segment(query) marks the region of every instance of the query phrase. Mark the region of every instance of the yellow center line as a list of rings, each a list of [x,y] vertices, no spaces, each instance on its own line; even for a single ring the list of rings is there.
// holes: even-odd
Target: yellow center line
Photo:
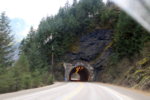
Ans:
[[[63,100],[69,100],[73,97],[79,93],[84,86],[83,83],[79,83],[78,89],[77,87],[73,92],[70,93],[66,96],[65,96]]]

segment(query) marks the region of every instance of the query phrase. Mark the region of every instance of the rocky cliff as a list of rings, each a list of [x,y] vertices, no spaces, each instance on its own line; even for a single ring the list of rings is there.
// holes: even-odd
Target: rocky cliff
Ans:
[[[77,43],[78,44],[74,45],[76,49],[71,51],[72,52],[67,53],[66,58],[67,56],[68,62],[70,62],[79,60],[81,61],[85,61],[91,64],[94,68],[95,75],[95,79],[96,81],[98,72],[102,70],[105,65],[106,67],[107,63],[107,62],[111,52],[111,48],[108,48],[111,46],[112,42],[112,38],[113,32],[110,30],[102,29],[100,30],[96,30],[81,37]]]

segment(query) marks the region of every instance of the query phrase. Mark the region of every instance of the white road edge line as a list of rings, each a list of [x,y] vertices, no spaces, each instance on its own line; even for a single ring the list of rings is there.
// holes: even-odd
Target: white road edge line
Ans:
[[[107,87],[98,85],[99,87],[107,91],[118,98],[120,100],[135,100],[133,98],[129,97],[118,92],[114,90]]]

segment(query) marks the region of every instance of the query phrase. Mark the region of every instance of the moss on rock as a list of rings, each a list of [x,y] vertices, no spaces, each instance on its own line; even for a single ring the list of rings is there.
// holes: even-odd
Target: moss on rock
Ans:
[[[149,62],[150,62],[150,58],[149,57],[145,57],[147,58],[144,58],[141,60],[137,62],[138,67],[139,66],[143,66]]]

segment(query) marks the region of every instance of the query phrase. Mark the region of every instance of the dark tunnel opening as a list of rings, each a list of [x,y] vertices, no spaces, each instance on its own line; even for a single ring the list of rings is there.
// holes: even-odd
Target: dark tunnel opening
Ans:
[[[89,80],[89,72],[86,68],[82,66],[78,66],[78,67],[73,68],[70,73],[69,76],[69,80],[72,81],[80,81],[85,82]]]

